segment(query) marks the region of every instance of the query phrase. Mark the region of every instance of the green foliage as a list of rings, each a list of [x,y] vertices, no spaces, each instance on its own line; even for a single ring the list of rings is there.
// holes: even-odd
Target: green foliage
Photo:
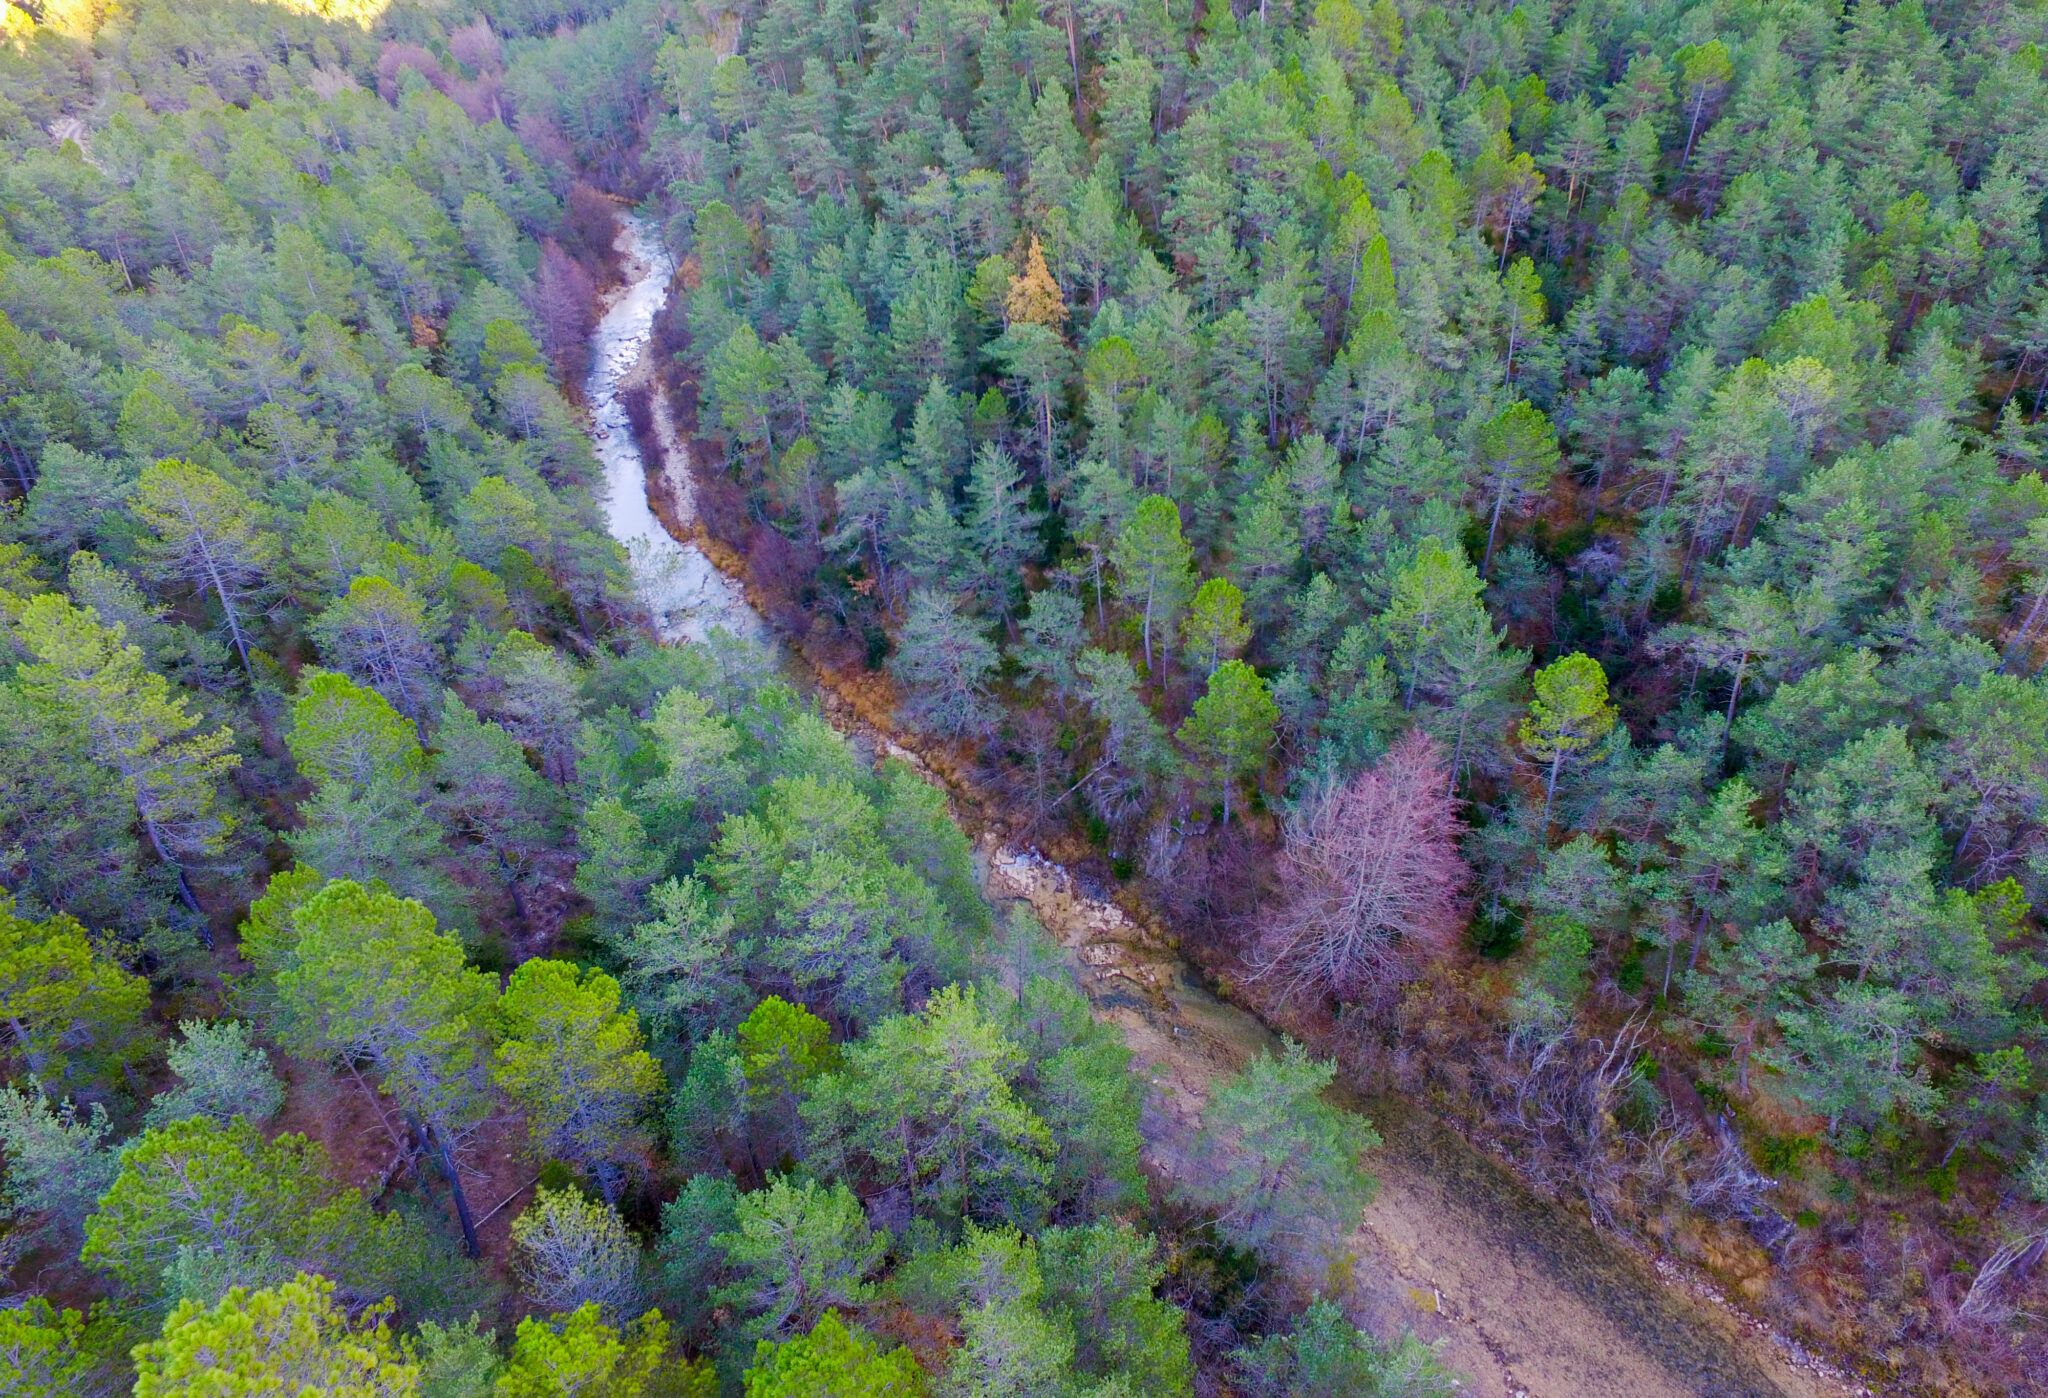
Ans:
[[[7,1056],[15,1070],[40,1077],[55,1087],[104,1085],[118,1080],[123,1068],[140,1063],[155,1048],[142,1019],[148,1008],[148,985],[95,950],[84,927],[62,913],[39,922],[17,915],[12,897],[0,892],[0,1025],[5,1025]]]
[[[168,1065],[180,1082],[152,1100],[147,1119],[153,1126],[201,1114],[224,1124],[238,1116],[260,1125],[276,1115],[284,1104],[284,1088],[262,1049],[250,1041],[248,1026],[238,1021],[208,1022],[191,1020],[179,1022],[180,1041],[167,1050]]]
[[[1124,527],[1117,533],[1111,561],[1116,574],[1119,600],[1139,613],[1144,656],[1148,670],[1153,669],[1155,631],[1163,643],[1169,643],[1194,587],[1192,552],[1183,537],[1180,510],[1170,498],[1155,494],[1138,501]]]
[[[762,1340],[757,1349],[754,1364],[745,1372],[745,1398],[809,1398],[813,1395],[831,1395],[835,1398],[919,1398],[929,1390],[915,1358],[902,1346],[884,1352],[876,1341],[858,1328],[848,1328],[835,1311],[827,1311],[808,1333],[777,1344]]]
[[[1235,658],[1250,640],[1251,628],[1243,613],[1244,595],[1235,584],[1224,578],[1213,578],[1204,582],[1194,593],[1183,629],[1182,641],[1189,669],[1205,675],[1213,674],[1224,661]]]
[[[749,1333],[773,1340],[809,1330],[831,1307],[860,1305],[872,1293],[868,1278],[880,1265],[888,1249],[889,1235],[871,1230],[857,1198],[844,1184],[825,1185],[778,1175],[763,1188],[740,1196],[734,1206],[733,1227],[709,1240],[724,1253],[734,1279],[714,1292],[714,1300],[737,1307],[748,1319]]]
[[[279,1285],[256,1290],[236,1286],[211,1307],[188,1299],[167,1317],[161,1337],[136,1347],[137,1394],[152,1398],[200,1392],[230,1395],[311,1391],[343,1398],[410,1398],[420,1392],[420,1370],[404,1358],[384,1323],[387,1306],[352,1319],[333,1299],[333,1285],[321,1277],[302,1274]]]
[[[97,1312],[89,1318],[74,1309],[60,1309],[40,1296],[29,1296],[21,1304],[0,1309],[0,1390],[26,1398],[109,1398],[118,1391],[111,1361],[114,1342],[120,1338],[119,1327]]]
[[[120,1285],[146,1300],[165,1298],[180,1264],[198,1257],[239,1267],[245,1276],[287,1280],[298,1266],[329,1273],[365,1275],[379,1248],[388,1245],[389,1228],[375,1219],[359,1192],[338,1187],[328,1175],[325,1152],[302,1136],[285,1135],[268,1142],[244,1119],[223,1124],[200,1115],[147,1130],[122,1153],[119,1172],[85,1223],[82,1262],[109,1273]]]
[[[1154,1294],[1167,1272],[1154,1241],[1125,1223],[1104,1220],[1088,1226],[1049,1229],[1039,1240],[1039,1264],[1044,1280],[1043,1309],[1065,1321],[1075,1336],[1075,1366],[1080,1373],[1097,1380],[1122,1380],[1133,1392],[1162,1395],[1192,1394],[1194,1372],[1181,1312]]]
[[[1264,768],[1280,715],[1266,681],[1241,660],[1226,661],[1209,676],[1207,688],[1176,735],[1207,784],[1221,792],[1224,822],[1228,824],[1235,788]]]
[[[646,895],[667,864],[649,839],[643,819],[618,796],[604,796],[591,803],[584,813],[576,835],[580,855],[575,878],[577,890],[591,903],[602,934],[619,937],[639,919]]]
[[[466,1132],[509,1104],[610,1189],[655,1084],[625,1006],[676,1075],[666,1171],[807,1169],[914,1214],[920,1239],[1134,1206],[1136,1102],[1117,1043],[1008,959],[953,1043],[920,1029],[940,988],[994,962],[971,849],[928,785],[870,771],[740,644],[644,645],[623,552],[600,532],[596,462],[549,370],[580,366],[614,228],[599,190],[658,173],[647,230],[675,261],[680,355],[733,477],[699,502],[815,657],[886,653],[909,722],[964,741],[1021,826],[1080,820],[1115,871],[1220,913],[1267,830],[1208,831],[1201,810],[1338,791],[1416,731],[1443,750],[1442,800],[1464,806],[1475,944],[1517,956],[1509,1015],[1561,1052],[1569,1030],[1659,1011],[1658,1057],[1736,1105],[1762,1091],[1830,1120],[1870,1228],[1924,1184],[1990,1206],[1978,1241],[2021,1229],[2038,1113],[2048,562],[2038,136],[2048,117],[2038,51],[1999,7],[1878,5],[1750,23],[1719,10],[1351,4],[1120,8],[892,13],[768,3],[667,34],[641,3],[495,4],[482,14],[140,0],[112,16],[74,3],[0,6],[0,471],[18,506],[0,538],[0,880],[13,898],[0,940],[2,1051],[50,1100],[16,1092],[12,1128],[89,1178],[149,1050],[146,974],[162,1020],[216,1012],[194,945],[246,898],[279,845],[302,859],[247,914],[233,1004],[290,1052],[366,1074],[455,1177]],[[1034,1282],[951,1305],[961,1392],[1172,1387],[1098,1373],[1087,1328],[1054,1315],[1051,1244]],[[250,1045],[188,1041],[156,1115],[263,1113],[272,1097]],[[571,857],[605,971],[526,970],[505,1004],[442,929],[478,930],[509,969],[554,942]],[[1371,1393],[1379,1360],[1329,1315],[1272,1372]],[[1495,977],[1431,982],[1436,1060],[1498,1035]],[[1899,1295],[1866,1236],[1831,1323],[1888,1335]],[[231,1249],[172,1260],[159,1294],[290,1278]],[[587,1334],[576,1377],[527,1366],[534,1392],[603,1385],[626,1340]],[[1639,1150],[1655,1125],[1626,1103],[1601,1150]],[[1988,1386],[1986,1345],[1923,1384]],[[979,1256],[1021,1277],[1017,1240],[987,1233]],[[37,1216],[78,1213],[37,1166]],[[914,1128],[896,1156],[867,1120]]]
[[[739,1190],[728,1176],[701,1173],[690,1176],[675,1198],[662,1207],[660,1234],[654,1254],[652,1276],[658,1292],[686,1334],[698,1335],[713,1311],[712,1295],[731,1277],[724,1250],[712,1240],[736,1227]]]
[[[844,1050],[843,1068],[816,1079],[802,1110],[810,1140],[806,1157],[819,1168],[905,1189],[912,1209],[936,1221],[1033,1222],[1043,1215],[1055,1146],[1050,1130],[1018,1095],[1016,1083],[1025,1061],[1024,1051],[1000,1027],[975,989],[955,986],[936,991],[920,1015],[887,1018]]]
[[[1597,660],[1577,652],[1537,671],[1533,679],[1534,696],[1530,702],[1529,714],[1517,731],[1522,746],[1537,760],[1549,763],[1545,800],[1546,819],[1563,763],[1593,747],[1614,728],[1618,715],[1608,700],[1607,676]]]
[[[945,737],[972,737],[984,734],[994,723],[989,701],[988,680],[997,663],[997,652],[952,598],[925,588],[913,594],[895,655],[890,660],[891,675],[907,690],[909,712],[918,722]]]
[[[491,1392],[493,1381],[502,1363],[493,1334],[483,1329],[474,1313],[464,1323],[444,1325],[429,1320],[403,1339],[402,1347],[406,1360],[418,1369],[420,1398],[483,1398]]]
[[[108,1145],[112,1127],[104,1106],[82,1108],[70,1100],[55,1104],[44,1096],[36,1079],[28,1078],[23,1086],[0,1086],[0,1155],[6,1162],[5,1178],[0,1180],[0,1218],[9,1222],[11,1242],[30,1241],[43,1232],[54,1232],[66,1243],[74,1242],[81,1224],[116,1176],[120,1158]]]
[[[305,826],[289,838],[297,858],[335,878],[380,882],[401,893],[446,906],[453,892],[432,865],[444,848],[420,789],[428,764],[415,727],[380,694],[341,675],[323,671],[309,674],[294,705],[287,743],[301,771],[315,783],[314,797],[304,808]]]
[[[659,1064],[644,1050],[637,1018],[631,1009],[621,1009],[618,982],[597,970],[580,971],[568,962],[540,959],[524,962],[512,975],[497,1005],[499,1039],[491,1066],[492,1079],[525,1115],[536,1150],[586,1165],[607,1181],[613,1176],[609,1163],[624,1151],[626,1133],[664,1084]]]
[[[1262,1053],[1216,1090],[1204,1115],[1198,1150],[1207,1167],[1186,1187],[1193,1200],[1217,1213],[1219,1230],[1231,1241],[1256,1250],[1332,1229],[1339,1236],[1350,1229],[1376,1187],[1360,1158],[1379,1141],[1365,1119],[1328,1104],[1320,1097],[1334,1079],[1335,1065],[1311,1058],[1303,1046],[1289,1040],[1280,1054]]]
[[[94,612],[74,607],[61,597],[45,593],[23,605],[12,629],[31,661],[17,670],[14,682],[34,716],[75,733],[79,758],[102,768],[124,794],[150,850],[176,869],[221,855],[234,822],[221,807],[219,787],[240,763],[229,728],[204,729],[188,697],[146,666],[140,649],[127,643],[124,627],[102,625]]]
[[[282,1037],[290,1050],[305,1055],[337,1055],[366,1061],[382,1075],[382,1087],[405,1111],[445,1128],[478,1121],[490,1108],[481,1077],[497,992],[494,979],[467,966],[460,942],[438,930],[433,914],[420,903],[345,880],[325,885],[291,914],[298,944],[276,978]]]
[[[813,1078],[836,1067],[838,1058],[828,1024],[802,1007],[770,995],[759,1004],[735,1029],[740,1065],[750,1099],[796,1101]]]
[[[667,1324],[658,1312],[650,1311],[620,1329],[603,1321],[596,1303],[587,1303],[564,1315],[546,1318],[530,1317],[519,1322],[509,1358],[493,1385],[495,1398],[566,1398],[585,1393],[601,1393],[617,1398],[639,1398],[672,1391],[663,1385],[673,1381],[679,1398],[709,1398],[701,1363],[679,1362],[670,1356]]]
[[[1281,1398],[1447,1398],[1460,1390],[1463,1384],[1441,1364],[1432,1348],[1409,1334],[1387,1344],[1352,1325],[1333,1301],[1319,1295],[1286,1333],[1270,1335],[1232,1355],[1250,1394]]]

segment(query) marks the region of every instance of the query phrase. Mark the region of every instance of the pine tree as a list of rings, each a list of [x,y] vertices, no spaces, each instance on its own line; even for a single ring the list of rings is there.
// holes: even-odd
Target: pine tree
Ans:
[[[64,913],[39,921],[18,916],[12,896],[0,891],[0,1029],[4,1029],[7,1055],[16,1071],[57,1087],[114,1085],[154,1049],[144,1019],[149,1007],[149,985],[96,951],[85,928]]]
[[[836,1311],[826,1311],[808,1333],[777,1343],[765,1340],[758,1343],[753,1363],[745,1372],[745,1398],[808,1398],[822,1394],[844,1395],[849,1398],[923,1398],[929,1388],[912,1353],[901,1345],[886,1351],[865,1331],[845,1325]]]
[[[484,1064],[497,992],[494,979],[467,966],[460,943],[438,930],[432,912],[414,901],[346,881],[336,881],[305,901],[292,916],[299,942],[276,979],[283,1035],[294,1051],[368,1063],[405,1118],[408,1136],[430,1155],[455,1197],[466,1246],[474,1257],[477,1245],[455,1153],[461,1138],[488,1114],[491,1104]]]
[[[1573,653],[1536,672],[1529,714],[1517,731],[1521,744],[1535,758],[1549,762],[1545,785],[1544,821],[1547,826],[1558,777],[1566,760],[1590,750],[1615,727],[1619,714],[1608,701],[1606,674],[1597,661],[1581,653]]]
[[[250,1277],[271,1269],[282,1279],[301,1266],[355,1281],[374,1279],[378,1253],[391,1239],[358,1192],[338,1186],[329,1175],[325,1151],[302,1136],[287,1134],[267,1142],[245,1119],[222,1124],[202,1115],[147,1130],[123,1151],[119,1173],[86,1222],[81,1262],[109,1273],[120,1285],[146,1300],[164,1299],[175,1290],[178,1269],[198,1260]]]
[[[405,588],[378,576],[356,577],[345,594],[314,619],[311,629],[324,657],[338,669],[381,693],[401,712],[416,723],[423,723],[436,698],[439,657],[435,651],[439,626],[423,604]]]
[[[1045,1125],[1018,1096],[1014,1082],[1023,1066],[1023,1053],[992,1018],[974,989],[952,986],[934,993],[920,1015],[891,1017],[845,1048],[842,1068],[815,1080],[803,1108],[813,1164],[903,1187],[914,1210],[934,1219],[1030,1222],[1040,1217],[1054,1144]]]
[[[615,1161],[624,1151],[626,1133],[663,1085],[660,1067],[642,1047],[638,1019],[632,1010],[619,1008],[619,983],[597,970],[581,971],[568,962],[536,958],[517,967],[498,1002],[499,1039],[492,1063],[492,1079],[525,1114],[538,1153],[589,1167],[610,1197],[619,1185]]]
[[[1225,661],[1236,657],[1251,639],[1251,628],[1243,613],[1244,595],[1229,579],[1213,578],[1204,582],[1193,596],[1183,628],[1182,642],[1190,669],[1202,673],[1206,679]]]
[[[1192,712],[1175,736],[1188,751],[1196,772],[1211,789],[1220,789],[1224,824],[1230,820],[1233,793],[1240,782],[1256,778],[1265,768],[1280,714],[1265,680],[1243,661],[1231,660],[1219,667],[1209,678],[1204,694],[1196,701]]]
[[[186,866],[221,855],[234,824],[220,807],[219,787],[239,764],[229,729],[204,730],[186,697],[145,666],[140,650],[128,644],[121,628],[108,629],[60,597],[48,594],[34,598],[21,611],[15,629],[32,662],[20,668],[16,681],[27,697],[78,728],[89,756],[117,778],[132,803],[143,834],[153,851],[176,872],[188,903],[196,906],[184,881]]]
[[[1221,1234],[1240,1245],[1259,1250],[1323,1229],[1348,1232],[1376,1187],[1360,1156],[1379,1142],[1367,1122],[1320,1100],[1335,1074],[1335,1065],[1312,1059],[1300,1044],[1288,1041],[1281,1054],[1262,1053],[1217,1088],[1205,1112],[1198,1147],[1207,1166],[1186,1188],[1194,1201],[1217,1212]]]
[[[179,1023],[180,1041],[167,1051],[168,1065],[180,1082],[152,1100],[146,1121],[155,1125],[202,1115],[225,1124],[238,1116],[259,1125],[274,1117],[283,1106],[286,1091],[263,1050],[251,1041],[248,1026],[232,1019],[213,1023],[189,1019]]]
[[[562,1398],[563,1394],[602,1393],[609,1398],[648,1398],[657,1393],[675,1393],[677,1398],[710,1398],[718,1391],[715,1376],[702,1361],[683,1363],[671,1356],[668,1325],[658,1311],[649,1311],[620,1329],[604,1322],[597,1304],[588,1302],[569,1313],[545,1318],[531,1316],[519,1322],[508,1361],[492,1387],[493,1398]]]
[[[825,1185],[778,1175],[761,1189],[739,1196],[732,1229],[711,1240],[725,1253],[736,1279],[719,1291],[716,1300],[739,1307],[749,1317],[748,1332],[765,1340],[777,1340],[810,1330],[833,1307],[859,1305],[873,1293],[868,1277],[878,1268],[888,1248],[888,1234],[872,1232],[856,1196],[843,1184]]]
[[[978,737],[993,727],[995,714],[989,695],[989,679],[997,664],[998,652],[950,597],[922,587],[913,592],[896,653],[890,660],[891,672],[907,692],[906,714],[915,722],[943,737]]]
[[[306,672],[285,739],[302,773],[315,783],[314,797],[301,809],[305,824],[289,838],[295,856],[335,877],[382,882],[402,893],[427,898],[445,906],[456,896],[433,864],[445,851],[422,788],[428,760],[413,727],[383,696],[340,675],[317,670]]]
[[[1119,600],[1140,610],[1144,654],[1148,671],[1155,666],[1154,636],[1157,630],[1162,643],[1167,645],[1194,586],[1192,551],[1182,535],[1180,511],[1171,499],[1155,493],[1138,502],[1127,523],[1118,531],[1110,560],[1115,571]]]
[[[1475,478],[1488,512],[1487,543],[1480,570],[1483,575],[1489,572],[1501,519],[1509,507],[1518,508],[1548,483],[1558,464],[1559,454],[1555,430],[1547,417],[1525,400],[1519,400],[1478,427],[1474,449]]]
[[[144,558],[153,577],[190,586],[202,597],[211,597],[221,609],[224,629],[253,687],[256,677],[251,659],[252,629],[272,586],[281,550],[255,502],[212,470],[168,458],[144,470],[131,503],[135,516],[149,532]]]
[[[579,857],[575,879],[576,888],[592,906],[599,933],[607,939],[621,938],[641,917],[648,893],[668,863],[650,841],[643,820],[618,796],[602,796],[584,812],[576,836]]]
[[[385,1323],[391,1309],[389,1302],[354,1317],[335,1301],[333,1282],[304,1272],[289,1281],[257,1290],[236,1286],[212,1306],[187,1298],[166,1318],[161,1336],[135,1348],[136,1394],[144,1398],[166,1398],[198,1392],[234,1395],[314,1391],[337,1398],[410,1398],[420,1392],[419,1369],[406,1361]]]
[[[1037,552],[1040,517],[1030,506],[1021,471],[1009,454],[994,444],[985,444],[976,452],[966,484],[967,510],[963,535],[968,548],[962,576],[967,590],[993,617],[1008,618],[1016,594],[1022,590],[1024,563]]]

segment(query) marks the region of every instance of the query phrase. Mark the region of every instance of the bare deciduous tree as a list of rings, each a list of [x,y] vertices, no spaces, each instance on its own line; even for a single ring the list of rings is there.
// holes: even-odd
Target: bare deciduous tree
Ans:
[[[1345,1002],[1377,998],[1413,977],[1425,963],[1447,951],[1463,922],[1467,869],[1455,845],[1461,828],[1436,743],[1417,730],[1398,740],[1377,766],[1308,799],[1289,822],[1280,864],[1281,895],[1253,952],[1256,975],[1277,981],[1289,995],[1333,994]]]

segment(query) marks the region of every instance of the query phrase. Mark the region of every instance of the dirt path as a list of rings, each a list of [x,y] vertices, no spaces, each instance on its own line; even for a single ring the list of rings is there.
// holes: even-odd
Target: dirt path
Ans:
[[[1307,1290],[1342,1281],[1353,1318],[1383,1334],[1408,1328],[1435,1342],[1480,1398],[1660,1398],[1681,1395],[1836,1398],[1865,1390],[1833,1377],[1712,1298],[1664,1277],[1647,1261],[1567,1210],[1537,1196],[1443,1125],[1402,1102],[1347,1102],[1371,1117],[1386,1143],[1370,1159],[1381,1190],[1356,1229],[1318,1254],[1293,1259],[1295,1274]],[[1059,864],[1003,840],[1001,815],[968,780],[924,760],[898,739],[887,717],[833,686],[833,676],[811,673],[824,711],[834,725],[878,752],[906,760],[946,789],[965,828],[976,831],[990,898],[1024,903],[1071,958],[1096,1015],[1120,1029],[1151,1088],[1144,1127],[1149,1165],[1167,1181],[1201,1167],[1190,1149],[1212,1086],[1275,1039],[1257,1019],[1206,991],[1164,933],[1139,921]],[[663,404],[656,418],[676,499],[688,501],[688,464]],[[686,517],[666,521],[682,547],[703,558]],[[636,276],[667,278],[635,250]],[[622,362],[606,393],[640,366]],[[617,363],[628,343],[617,338],[604,348]],[[596,376],[592,406],[605,419]]]

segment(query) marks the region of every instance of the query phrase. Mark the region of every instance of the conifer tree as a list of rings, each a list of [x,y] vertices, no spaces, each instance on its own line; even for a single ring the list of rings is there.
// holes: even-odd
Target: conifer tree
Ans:
[[[1229,822],[1234,791],[1241,782],[1254,778],[1265,769],[1280,714],[1265,680],[1243,661],[1231,660],[1219,667],[1209,678],[1207,688],[1175,735],[1189,753],[1196,772],[1209,787],[1220,790],[1224,824]]]

